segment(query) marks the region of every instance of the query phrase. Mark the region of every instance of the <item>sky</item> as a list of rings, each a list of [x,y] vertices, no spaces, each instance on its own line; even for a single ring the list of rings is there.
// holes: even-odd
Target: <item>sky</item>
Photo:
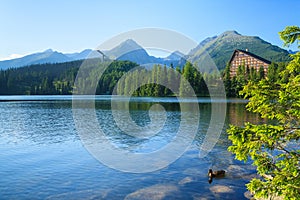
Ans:
[[[284,43],[279,39],[278,32],[283,30],[286,26],[293,25],[300,26],[300,0],[191,0],[112,0],[0,0],[0,60],[18,57],[36,52],[40,52],[50,48],[57,51],[67,53],[79,52],[87,48],[92,49],[116,35],[136,29],[153,27],[176,31],[190,38],[199,43],[206,38],[218,35],[228,30],[235,30],[243,35],[257,36],[275,45],[282,47]],[[297,51],[296,45],[288,48]]]

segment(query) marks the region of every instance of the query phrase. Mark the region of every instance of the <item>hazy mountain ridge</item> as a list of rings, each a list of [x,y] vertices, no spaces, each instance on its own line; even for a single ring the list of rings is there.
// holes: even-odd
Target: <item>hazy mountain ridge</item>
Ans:
[[[30,65],[35,64],[54,63],[71,62],[69,61],[82,60],[88,58],[93,58],[101,56],[96,50],[86,49],[81,52],[77,53],[65,53],[65,54],[49,49],[47,51],[31,54],[20,58],[3,61],[0,61],[0,69],[16,68]],[[110,50],[104,51],[105,56],[113,60],[129,60],[137,63],[141,65],[150,63],[163,64],[170,65],[172,62],[174,66],[179,64],[180,60],[180,56],[183,56],[183,54],[179,52],[173,54],[169,54],[174,56],[170,59],[172,57],[163,58],[159,58],[149,55],[146,50],[139,45],[132,39],[128,39],[120,44],[114,48]]]
[[[92,51],[91,49],[86,49],[78,53],[73,53],[65,54],[65,55],[74,60],[81,60],[87,58]]]
[[[257,36],[244,36],[235,31],[227,31],[217,36],[209,37],[200,42],[198,46],[190,51],[188,55],[184,55],[177,51],[172,53],[165,58],[159,58],[149,55],[145,49],[138,44],[133,39],[128,39],[112,49],[103,52],[106,56],[113,60],[115,59],[120,60],[129,60],[142,65],[150,63],[155,63],[165,65],[170,65],[171,63],[175,66],[179,65],[182,66],[186,60],[199,63],[204,60],[207,53],[213,60],[219,69],[224,69],[232,54],[235,49],[242,49],[258,55],[268,60],[275,62],[280,62],[289,60],[289,52],[262,39]],[[91,58],[101,56],[96,50],[86,49],[78,53],[62,53],[49,49],[45,51],[25,56],[24,57],[5,61],[0,61],[0,69],[14,68],[33,64],[56,63],[66,62],[86,59],[87,57]]]
[[[165,65],[170,65],[171,63],[175,66],[179,65],[180,63],[180,59],[185,55],[177,51],[172,53],[167,57],[165,58],[161,58],[149,55],[145,49],[138,44],[133,40],[132,39],[128,39],[120,44],[116,47],[108,51],[103,52],[111,59],[122,60],[129,60],[138,64],[143,65],[153,63]]]
[[[56,63],[71,62],[69,61],[81,60],[87,58],[87,56],[93,51],[90,49],[86,49],[81,52],[77,53],[65,53],[65,54],[60,52],[54,51],[52,49],[48,49],[44,51],[32,54],[19,58],[8,60],[0,61],[0,69],[16,68],[35,64]],[[96,56],[91,56],[94,57]]]
[[[72,60],[72,59],[62,53],[57,52],[50,49],[46,50],[47,51],[32,54],[19,58],[14,59],[10,60],[0,61],[0,69],[5,69],[15,67],[19,67],[28,65],[46,63],[50,63],[67,62]]]

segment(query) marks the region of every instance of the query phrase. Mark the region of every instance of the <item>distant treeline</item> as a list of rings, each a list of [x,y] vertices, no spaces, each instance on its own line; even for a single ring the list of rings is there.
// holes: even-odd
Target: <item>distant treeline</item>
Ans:
[[[119,81],[118,86],[116,91],[120,94],[132,94],[138,96],[172,96],[174,92],[184,94],[186,87],[183,83],[181,86],[180,74],[188,80],[197,95],[208,95],[207,88],[205,82],[216,84],[213,80],[220,79],[214,74],[205,74],[203,77],[189,62],[181,69],[180,67],[174,68],[173,66],[169,67],[158,65],[154,65],[151,69],[147,69],[140,67],[135,63],[128,61],[114,61],[109,65],[99,78],[99,71],[103,67],[101,62],[97,59],[93,59],[85,61],[84,65],[89,67],[87,74],[78,78],[76,87],[74,91],[74,82],[80,67],[83,61],[78,61],[53,64],[42,64],[34,65],[18,68],[14,68],[0,71],[0,95],[70,95],[79,88],[87,91],[96,84],[96,95],[108,94],[112,94],[117,82]],[[144,86],[138,87],[136,91],[131,91],[131,89],[138,86],[135,85],[139,79],[147,74],[148,76]],[[162,85],[173,85],[175,89],[173,92]],[[125,79],[119,79],[126,73]],[[138,67],[138,69],[130,72],[131,69]],[[163,84],[153,84],[158,82]]]
[[[17,68],[13,68],[5,70],[0,70],[0,95],[28,95],[65,94],[71,94],[72,89],[74,82],[78,69],[82,62],[83,61],[76,61],[72,62],[69,62],[53,64],[40,64]]]
[[[257,81],[264,77],[263,72],[255,72],[242,66],[240,66],[236,77],[230,78],[229,73],[229,67],[227,66],[223,74],[223,78],[216,73],[201,73],[193,67],[191,63],[187,62],[182,68],[179,67],[155,65],[150,69],[138,66],[137,64],[129,61],[114,61],[105,69],[105,65],[97,59],[92,59],[84,61],[76,61],[63,63],[49,64],[41,64],[4,70],[0,70],[0,95],[69,95],[75,92],[82,94],[95,94],[100,95],[117,93],[121,95],[148,96],[173,96],[177,94],[184,96],[188,95],[191,88],[187,86],[186,81],[189,83],[196,95],[201,96],[209,96],[208,88],[214,88],[221,84],[223,79],[227,95],[233,97],[238,96],[238,93],[248,80],[252,80]],[[271,63],[267,77],[276,79],[278,73],[285,66]],[[79,69],[83,64],[88,67],[85,71],[81,69],[81,75],[77,79],[76,86],[73,85]],[[94,87],[97,91],[89,91]],[[101,74],[101,69],[104,70]]]

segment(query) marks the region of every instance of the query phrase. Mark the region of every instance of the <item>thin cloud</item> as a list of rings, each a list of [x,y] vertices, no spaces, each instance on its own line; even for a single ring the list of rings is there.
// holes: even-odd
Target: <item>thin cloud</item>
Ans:
[[[0,58],[0,61],[9,60],[23,57],[24,56],[26,55],[16,54],[12,54],[6,57]]]

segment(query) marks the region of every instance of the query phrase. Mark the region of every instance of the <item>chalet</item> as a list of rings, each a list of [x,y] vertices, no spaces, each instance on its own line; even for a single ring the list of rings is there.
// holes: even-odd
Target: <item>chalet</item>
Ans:
[[[256,70],[257,71],[259,71],[260,67],[263,67],[265,75],[266,74],[267,74],[268,67],[271,63],[271,62],[252,53],[248,52],[247,48],[246,51],[238,49],[236,50],[235,50],[229,62],[230,68],[230,77],[232,77],[236,76],[238,69],[239,66],[244,66],[249,68],[250,69],[252,68]]]

